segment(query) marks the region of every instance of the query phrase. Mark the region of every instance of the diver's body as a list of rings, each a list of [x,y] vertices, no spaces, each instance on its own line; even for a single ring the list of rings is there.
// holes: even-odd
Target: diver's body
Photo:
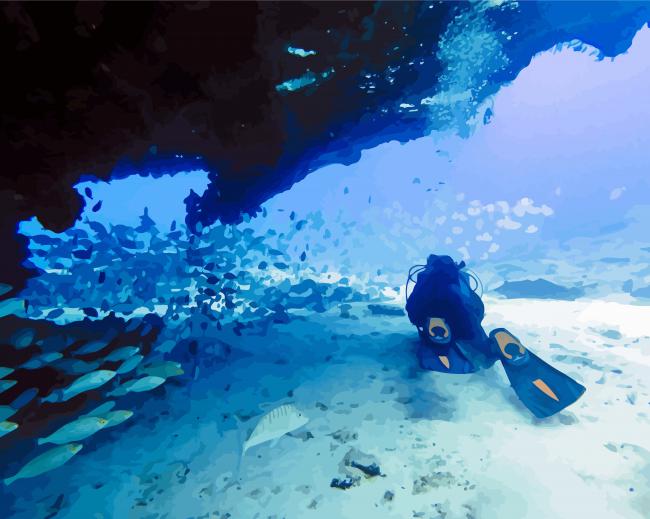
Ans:
[[[452,373],[469,373],[492,366],[496,360],[501,360],[513,388],[523,403],[538,417],[550,416],[574,402],[584,391],[584,387],[547,364],[521,345],[520,341],[508,331],[502,328],[494,330],[488,336],[481,325],[484,314],[484,306],[480,296],[470,287],[470,276],[464,269],[464,263],[457,264],[448,256],[432,255],[428,257],[426,265],[421,266],[414,289],[407,297],[406,309],[410,320],[417,328],[420,338],[417,354],[420,365],[423,369]],[[410,272],[408,281],[413,281]]]

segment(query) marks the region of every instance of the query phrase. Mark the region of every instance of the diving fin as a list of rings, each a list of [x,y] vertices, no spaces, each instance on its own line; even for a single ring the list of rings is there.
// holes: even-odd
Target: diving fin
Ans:
[[[423,369],[446,373],[459,374],[464,374],[476,372],[477,369],[463,354],[458,348],[453,345],[445,345],[437,346],[421,343],[418,347],[417,355],[420,365]]]
[[[418,327],[418,331],[420,336],[421,341],[417,353],[420,365],[424,369],[446,373],[464,374],[476,371],[476,368],[467,358],[462,350],[457,347],[452,340],[452,334],[448,324],[444,318],[432,317],[428,317],[425,327]]]
[[[503,366],[511,385],[521,402],[538,418],[545,418],[555,414],[572,404],[585,392],[586,388],[571,378],[545,362],[523,346],[519,340],[507,330],[500,328],[492,331],[490,337],[498,347]]]

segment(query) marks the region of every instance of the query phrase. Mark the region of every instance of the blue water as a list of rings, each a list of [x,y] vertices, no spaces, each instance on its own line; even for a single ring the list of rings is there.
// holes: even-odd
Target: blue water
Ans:
[[[2,488],[4,509],[18,517],[89,517],[97,511],[113,517],[165,515],[147,511],[149,493],[185,483],[187,465],[165,466],[165,450],[176,444],[167,434],[181,435],[182,456],[203,467],[213,461],[202,457],[209,443],[224,440],[221,465],[235,467],[242,433],[233,414],[246,418],[259,413],[258,404],[292,399],[292,388],[302,387],[298,400],[319,389],[308,385],[328,369],[318,347],[335,337],[347,343],[329,356],[344,366],[346,351],[379,368],[402,370],[368,350],[375,341],[386,347],[393,332],[403,341],[399,312],[383,321],[382,336],[363,343],[371,331],[350,309],[370,304],[403,304],[405,272],[432,252],[465,260],[480,276],[489,295],[517,298],[607,299],[645,306],[650,285],[648,251],[650,134],[645,130],[650,112],[650,28],[639,29],[626,53],[628,38],[614,33],[599,43],[615,58],[606,58],[590,45],[566,44],[540,54],[510,82],[469,108],[464,89],[483,79],[460,67],[450,76],[446,91],[422,104],[404,103],[450,123],[404,143],[382,137],[350,164],[328,163],[264,203],[259,214],[236,225],[210,224],[188,231],[185,200],[192,190],[200,196],[208,188],[207,172],[200,170],[159,177],[131,176],[106,182],[85,181],[76,187],[85,200],[85,210],[73,228],[59,235],[44,231],[36,221],[23,222],[18,230],[31,238],[31,260],[41,271],[19,297],[28,303],[3,329],[3,343],[11,343],[14,332],[33,327],[37,337],[25,348],[7,345],[4,360],[20,383],[1,394],[0,405],[15,405],[18,428],[1,438],[3,477],[9,477],[46,448],[35,440],[109,400],[108,393],[164,363],[177,363],[184,373],[170,376],[154,390],[117,397],[117,407],[135,412],[127,422],[84,441],[84,449],[62,468]],[[133,369],[68,402],[46,404],[39,400],[91,371],[119,369],[122,363],[105,358],[124,346],[135,346],[142,357]],[[507,70],[507,61],[495,47],[480,62]],[[20,366],[47,353],[60,353],[35,371]],[[77,349],[94,340],[106,340],[105,349],[79,356]],[[237,505],[228,500],[230,517],[250,517],[245,500]],[[137,497],[122,477],[125,473],[149,489]],[[480,26],[470,40],[490,43],[489,26]],[[548,4],[546,14],[551,20],[564,15],[558,4]],[[119,513],[97,508],[94,492]],[[130,459],[147,473],[130,474]],[[141,438],[149,433],[156,441],[144,447]],[[440,416],[453,412],[440,403]],[[176,508],[169,517],[186,517]],[[209,498],[219,507],[218,494]]]

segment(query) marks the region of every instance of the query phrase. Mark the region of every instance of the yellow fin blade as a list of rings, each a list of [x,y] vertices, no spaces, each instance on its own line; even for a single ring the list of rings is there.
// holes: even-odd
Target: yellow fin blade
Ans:
[[[544,381],[540,379],[537,379],[532,382],[538,389],[551,398],[559,402],[559,398],[556,395],[551,389]]]

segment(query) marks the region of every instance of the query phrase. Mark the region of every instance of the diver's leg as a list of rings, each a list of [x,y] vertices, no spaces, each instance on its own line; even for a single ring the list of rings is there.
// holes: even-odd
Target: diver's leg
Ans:
[[[421,368],[428,370],[446,373],[461,374],[471,373],[477,371],[477,367],[464,356],[460,350],[456,348],[455,344],[444,345],[441,347],[424,343],[418,345],[417,355],[419,362]]]
[[[431,340],[430,335],[425,329],[419,329],[420,340],[417,350],[417,356],[421,368],[428,370],[450,373],[461,374],[474,372],[478,369],[471,361],[467,359],[453,341],[444,343],[437,343]]]
[[[563,373],[548,364],[522,345],[518,338],[502,327],[491,331],[490,338],[497,351],[512,387],[523,404],[538,418],[548,417],[562,410],[576,401],[585,392],[585,387]]]
[[[449,289],[450,306],[455,309],[454,318],[454,326],[452,326],[452,335],[463,354],[478,368],[487,368],[493,365],[499,357],[493,342],[488,336],[481,324],[484,314],[484,305],[478,296],[469,289],[465,290],[455,286]]]
[[[458,339],[457,344],[465,356],[478,368],[483,369],[491,367],[499,358],[498,349],[495,343],[485,332],[478,319],[467,319],[465,328],[466,330],[464,337]]]

